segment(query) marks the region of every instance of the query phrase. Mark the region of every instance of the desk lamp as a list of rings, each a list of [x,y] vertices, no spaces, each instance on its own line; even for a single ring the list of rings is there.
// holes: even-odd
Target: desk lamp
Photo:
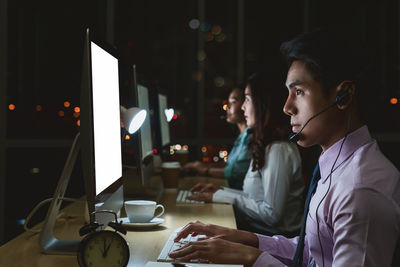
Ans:
[[[121,120],[125,129],[131,134],[135,133],[142,125],[147,115],[147,111],[136,107],[133,107],[128,109],[124,108],[126,107],[120,106],[121,118]]]

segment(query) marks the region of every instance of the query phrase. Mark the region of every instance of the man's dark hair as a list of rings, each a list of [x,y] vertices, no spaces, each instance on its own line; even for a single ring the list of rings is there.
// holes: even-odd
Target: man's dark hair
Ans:
[[[290,67],[293,61],[299,60],[304,61],[308,70],[316,81],[321,84],[326,95],[328,94],[330,90],[338,85],[345,80],[353,81],[356,85],[361,79],[366,70],[366,63],[364,52],[364,48],[356,37],[356,34],[347,31],[335,29],[320,29],[313,32],[300,35],[289,41],[283,43],[280,48],[281,52],[285,57]]]

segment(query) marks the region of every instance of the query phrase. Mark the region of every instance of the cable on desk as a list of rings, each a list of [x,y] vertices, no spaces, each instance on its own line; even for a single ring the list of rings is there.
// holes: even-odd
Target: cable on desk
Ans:
[[[46,199],[37,204],[32,210],[27,217],[24,223],[24,230],[30,232],[34,233],[38,233],[41,232],[42,229],[35,229],[28,228],[28,224],[31,219],[37,211],[40,208],[45,204],[52,201],[53,199],[54,198],[50,198]],[[74,202],[79,202],[84,200],[75,199],[71,198],[59,198],[60,200]],[[57,219],[61,217],[63,214],[64,213],[60,213],[59,215],[58,213]]]

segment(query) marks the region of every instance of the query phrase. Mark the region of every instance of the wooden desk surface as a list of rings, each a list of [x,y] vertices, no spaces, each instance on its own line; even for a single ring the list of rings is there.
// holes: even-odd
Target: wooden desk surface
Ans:
[[[164,223],[154,228],[146,229],[127,228],[128,232],[125,238],[129,242],[130,252],[130,257],[129,266],[144,266],[147,261],[156,261],[157,258],[169,236],[175,229],[184,225],[190,221],[199,220],[207,223],[211,223],[233,228],[237,228],[236,227],[232,205],[220,204],[188,205],[176,205],[175,201],[177,193],[177,189],[165,189],[160,202],[165,206]],[[0,266],[24,267],[26,266],[39,267],[64,266],[69,267],[78,266],[76,256],[60,255],[47,255],[42,253],[38,243],[38,239],[39,235],[25,232],[7,243],[0,247]],[[70,217],[59,219],[55,228],[55,234],[59,239],[79,240],[78,230],[84,223],[83,215],[84,207],[83,203],[75,203],[63,210]],[[189,185],[196,180],[190,179]]]

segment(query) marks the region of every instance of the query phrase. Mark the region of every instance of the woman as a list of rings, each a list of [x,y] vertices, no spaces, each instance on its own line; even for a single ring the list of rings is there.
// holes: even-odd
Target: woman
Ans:
[[[226,188],[214,188],[208,192],[199,192],[188,199],[210,202],[232,203],[235,207],[238,229],[242,229],[271,234],[279,234],[293,235],[297,233],[300,227],[303,210],[303,197],[304,185],[301,168],[301,159],[296,145],[287,141],[288,128],[289,124],[281,109],[284,99],[281,88],[273,88],[273,83],[263,75],[255,74],[248,79],[245,94],[245,100],[242,106],[247,123],[251,129],[253,135],[248,147],[252,160],[243,185],[243,191]]]
[[[250,137],[243,112],[241,109],[244,99],[244,93],[242,88],[234,88],[230,94],[228,100],[228,104],[226,112],[226,121],[231,124],[236,124],[236,125],[240,132],[239,136],[236,139],[228,157],[225,167],[212,166],[206,165],[198,161],[187,163],[183,168],[187,171],[195,171],[198,175],[209,176],[216,178],[225,178],[231,188],[241,190],[243,185],[243,181],[249,166],[251,156],[248,152],[247,147]],[[203,184],[199,184],[194,187],[196,191],[208,190],[209,186]]]

